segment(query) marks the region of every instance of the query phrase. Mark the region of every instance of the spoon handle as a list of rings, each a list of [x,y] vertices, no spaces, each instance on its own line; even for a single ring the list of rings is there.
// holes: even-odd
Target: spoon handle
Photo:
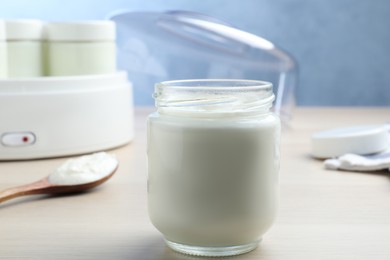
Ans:
[[[7,189],[3,191],[0,192],[0,203],[4,202],[17,197],[29,195],[46,193],[47,192],[47,188],[51,186],[46,178],[35,182],[21,186]]]

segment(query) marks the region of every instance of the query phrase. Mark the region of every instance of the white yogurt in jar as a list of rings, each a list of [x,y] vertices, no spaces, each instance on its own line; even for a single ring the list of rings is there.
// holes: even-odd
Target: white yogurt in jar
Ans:
[[[111,21],[81,21],[79,22],[56,22],[48,23],[46,27],[46,38],[47,42],[46,46],[47,58],[48,74],[52,76],[87,75],[94,74],[108,74],[116,71],[116,43],[115,45],[116,34],[115,23]]]
[[[7,20],[6,23],[8,57],[8,77],[14,78],[27,77],[38,77],[43,76],[44,72],[43,51],[43,31],[44,23],[39,20],[18,19],[16,20]]]
[[[0,20],[0,78],[4,78],[7,77],[7,67],[8,69],[7,60],[7,55],[6,34],[5,24],[4,21]]]
[[[273,99],[272,86],[264,87],[261,82],[245,82],[236,89],[224,85],[210,88],[201,81],[195,81],[195,85],[187,89],[180,85],[157,86],[155,95],[158,112],[151,114],[148,119],[148,156],[149,162],[148,191],[149,215],[153,224],[164,236],[170,246],[177,251],[193,254],[212,256],[231,255],[248,251],[248,244],[252,250],[259,240],[272,224],[276,215],[278,190],[279,149],[280,122],[278,117],[269,111]],[[226,84],[241,84],[229,80]]]

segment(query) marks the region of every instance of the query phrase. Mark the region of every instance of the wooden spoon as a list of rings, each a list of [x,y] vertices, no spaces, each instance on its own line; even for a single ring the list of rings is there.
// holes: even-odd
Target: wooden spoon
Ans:
[[[109,174],[95,181],[81,184],[62,185],[54,184],[50,183],[49,176],[41,180],[25,185],[8,189],[0,192],[0,203],[7,201],[14,198],[23,196],[41,194],[50,194],[69,193],[73,193],[85,191],[96,187],[105,182],[113,176],[119,166],[117,165],[115,169]]]

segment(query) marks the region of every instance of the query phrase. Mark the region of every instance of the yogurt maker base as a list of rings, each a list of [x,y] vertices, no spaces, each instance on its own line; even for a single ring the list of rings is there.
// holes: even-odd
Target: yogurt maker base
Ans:
[[[118,72],[114,74],[67,77],[48,77],[0,80],[0,160],[16,160],[44,158],[66,156],[87,153],[114,148],[125,144],[133,139],[133,114],[132,87],[128,80],[125,72]]]

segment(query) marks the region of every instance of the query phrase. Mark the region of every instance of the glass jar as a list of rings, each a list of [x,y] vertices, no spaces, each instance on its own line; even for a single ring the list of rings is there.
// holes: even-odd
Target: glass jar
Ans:
[[[8,68],[7,61],[7,55],[6,38],[6,34],[5,25],[4,21],[0,20],[0,78],[4,78],[7,77],[7,66]]]
[[[80,22],[57,22],[49,23],[46,27],[46,41],[47,71],[48,75],[53,76],[88,75],[95,74],[103,74],[114,73],[116,70],[116,46],[115,41],[116,35],[115,24],[111,21],[84,21]]]
[[[225,256],[245,253],[256,248],[262,236],[273,223],[277,209],[280,121],[278,117],[270,111],[274,98],[271,83],[259,81],[243,80],[185,80],[164,82],[156,85],[154,95],[157,112],[151,114],[148,119],[148,205],[151,222],[164,235],[167,245],[177,251],[193,255],[212,256]]]
[[[8,77],[14,78],[27,77],[40,77],[44,75],[43,52],[42,50],[43,46],[43,31],[44,23],[39,20],[20,19],[18,20],[7,20],[6,23],[7,45],[8,57]]]

